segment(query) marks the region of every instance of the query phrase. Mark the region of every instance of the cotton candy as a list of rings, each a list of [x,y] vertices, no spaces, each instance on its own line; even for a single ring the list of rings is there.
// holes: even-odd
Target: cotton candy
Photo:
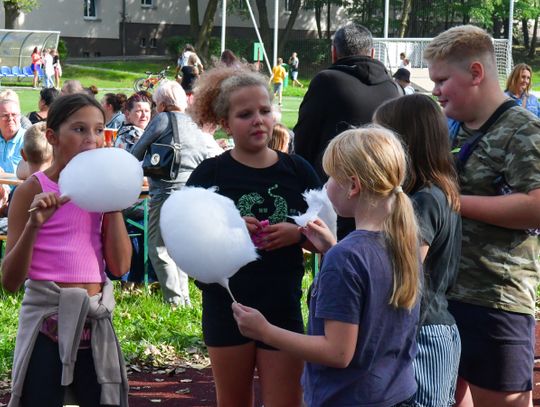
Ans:
[[[308,222],[312,221],[319,218],[327,225],[334,236],[337,236],[337,216],[329,199],[325,188],[319,190],[315,189],[309,190],[303,193],[303,196],[308,205],[307,213],[297,216],[291,216],[295,223],[302,227],[306,226]]]
[[[134,204],[139,197],[143,181],[143,172],[140,162],[132,155],[123,149],[115,148],[101,148],[82,152],[73,157],[61,172],[58,183],[61,194],[70,198],[77,206],[90,212],[107,212],[123,210]]]
[[[171,194],[162,206],[160,218],[160,225],[163,239],[169,254],[178,266],[190,276],[203,283],[218,283],[230,291],[228,285],[228,279],[236,273],[241,267],[258,258],[257,252],[248,232],[245,222],[231,199],[218,194],[210,190],[194,187],[185,187]]]

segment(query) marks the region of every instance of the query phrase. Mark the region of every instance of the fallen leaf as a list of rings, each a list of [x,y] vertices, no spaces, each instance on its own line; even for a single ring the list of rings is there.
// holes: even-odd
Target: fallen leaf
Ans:
[[[185,388],[183,389],[178,390],[174,393],[179,394],[189,394],[191,392],[189,388]]]

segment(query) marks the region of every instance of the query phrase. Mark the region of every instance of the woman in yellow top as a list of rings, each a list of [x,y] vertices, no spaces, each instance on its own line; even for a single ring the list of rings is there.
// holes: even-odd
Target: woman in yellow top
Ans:
[[[273,84],[274,96],[278,95],[278,103],[281,107],[282,102],[282,98],[283,84],[285,78],[287,74],[286,70],[282,67],[283,61],[282,57],[277,59],[277,64],[273,67],[272,71],[272,75],[270,80]]]

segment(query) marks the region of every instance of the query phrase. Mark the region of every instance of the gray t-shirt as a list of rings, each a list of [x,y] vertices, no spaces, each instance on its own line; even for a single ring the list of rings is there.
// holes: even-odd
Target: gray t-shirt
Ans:
[[[451,208],[442,190],[435,186],[421,188],[411,196],[419,223],[422,240],[430,247],[424,262],[424,285],[422,295],[420,322],[424,325],[455,325],[455,320],[448,310],[448,304],[446,296],[456,281],[461,251],[461,216]]]

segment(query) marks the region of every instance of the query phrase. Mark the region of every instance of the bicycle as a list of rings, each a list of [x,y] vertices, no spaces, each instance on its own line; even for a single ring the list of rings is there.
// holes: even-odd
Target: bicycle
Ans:
[[[144,73],[148,76],[147,77],[139,78],[134,81],[133,87],[136,92],[141,91],[149,91],[156,87],[160,81],[166,78],[166,74],[170,67],[171,66],[167,66],[166,68],[162,70],[158,73],[153,73],[148,71]]]

